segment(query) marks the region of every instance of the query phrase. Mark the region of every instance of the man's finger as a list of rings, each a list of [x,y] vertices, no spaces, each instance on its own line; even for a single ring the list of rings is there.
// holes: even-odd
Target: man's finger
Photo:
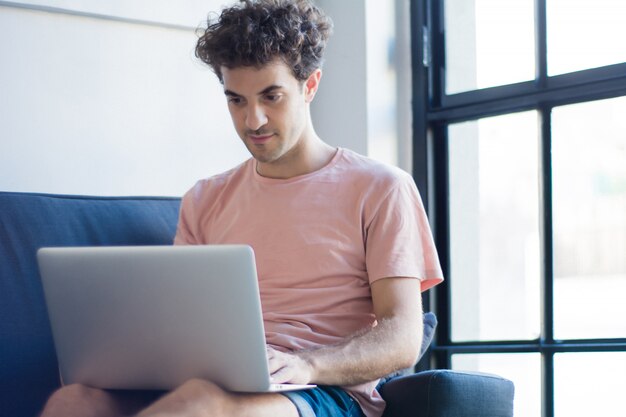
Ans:
[[[270,375],[274,374],[276,372],[281,369],[285,367],[285,364],[274,360],[270,361],[269,360],[268,364]]]
[[[276,372],[272,373],[270,378],[272,383],[286,383],[291,382],[292,376],[293,378],[293,370],[286,366],[285,366],[276,371]]]

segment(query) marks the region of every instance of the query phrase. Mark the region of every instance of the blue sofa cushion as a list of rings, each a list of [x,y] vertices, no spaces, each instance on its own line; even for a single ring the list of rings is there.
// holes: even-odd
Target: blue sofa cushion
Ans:
[[[495,375],[473,372],[466,372],[446,370],[430,370],[407,376],[397,378],[385,384],[381,390],[381,394],[388,404],[382,417],[468,417],[472,416],[489,417],[513,417],[514,386],[511,381]]]
[[[59,384],[57,365],[36,259],[36,251],[43,246],[152,245],[164,245],[172,243],[178,216],[180,200],[175,198],[130,197],[126,198],[88,197],[0,192],[0,416],[24,417],[36,415],[49,395]]]

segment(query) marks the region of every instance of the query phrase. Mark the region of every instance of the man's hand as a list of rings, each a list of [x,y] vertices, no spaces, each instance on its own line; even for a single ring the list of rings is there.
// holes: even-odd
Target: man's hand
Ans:
[[[312,373],[313,371],[312,366],[304,359],[296,355],[278,351],[268,346],[267,349],[269,368],[272,383],[309,384],[313,377]]]

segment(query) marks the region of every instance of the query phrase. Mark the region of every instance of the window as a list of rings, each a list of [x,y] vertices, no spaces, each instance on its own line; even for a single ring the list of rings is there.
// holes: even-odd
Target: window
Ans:
[[[447,282],[431,291],[425,305],[438,314],[439,326],[430,359],[434,367],[498,373],[516,384],[515,417],[564,417],[576,414],[610,415],[624,406],[619,390],[626,367],[626,267],[626,45],[626,2],[619,0],[419,0],[412,3],[414,130],[414,176],[427,206]]]

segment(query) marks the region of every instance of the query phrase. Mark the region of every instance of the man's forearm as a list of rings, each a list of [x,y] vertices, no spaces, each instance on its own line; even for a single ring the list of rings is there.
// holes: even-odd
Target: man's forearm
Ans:
[[[325,385],[353,385],[375,380],[394,371],[408,367],[414,364],[418,357],[421,344],[423,329],[421,318],[392,317],[383,319],[372,329],[349,338],[340,344],[309,351],[299,352],[298,356],[310,365],[312,382]]]
[[[374,315],[378,318],[377,326],[347,338],[341,343],[312,350],[293,353],[283,353],[268,348],[268,361],[273,380],[277,383],[315,383],[323,385],[336,385],[347,386],[375,380],[397,370],[411,366],[418,358],[423,331],[420,281],[412,278],[392,277],[375,281],[371,286]]]

